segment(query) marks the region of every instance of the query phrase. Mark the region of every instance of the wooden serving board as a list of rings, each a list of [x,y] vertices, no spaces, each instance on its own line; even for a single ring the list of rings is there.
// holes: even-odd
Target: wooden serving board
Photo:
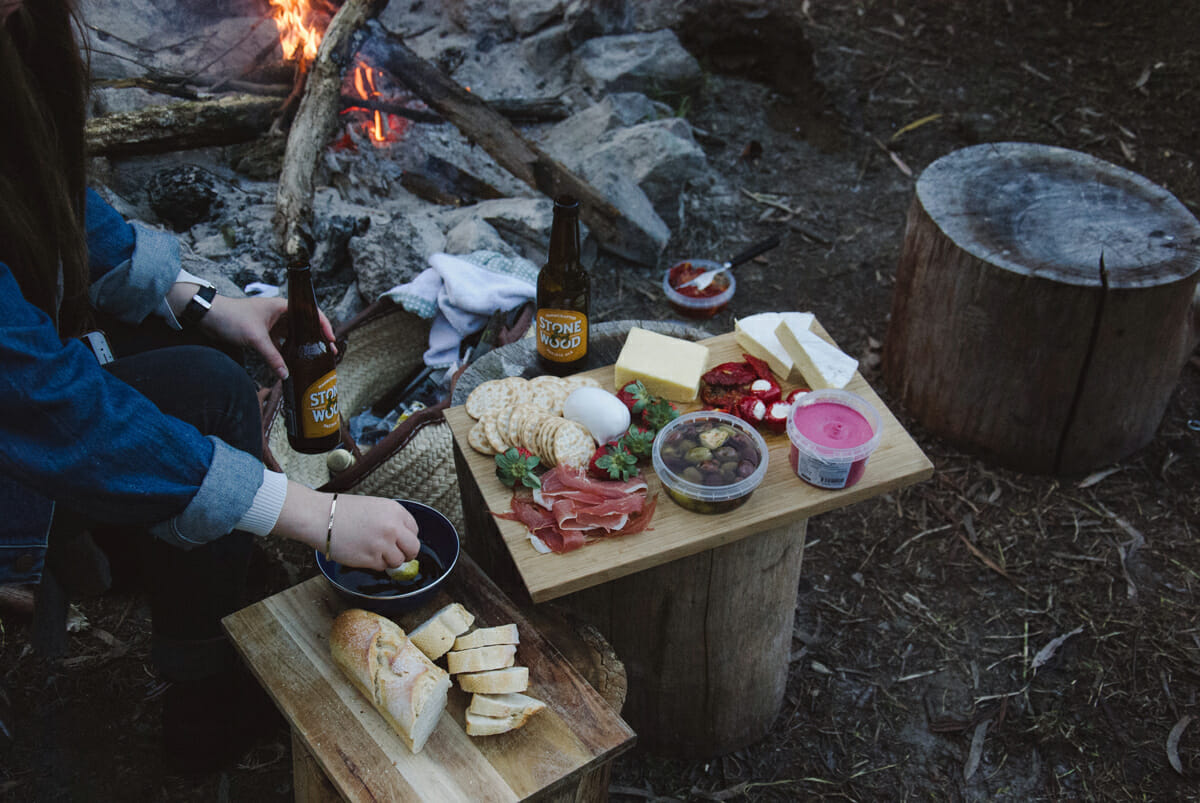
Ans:
[[[567,787],[633,745],[636,734],[464,553],[445,590],[423,609],[392,617],[408,631],[444,605],[457,600],[475,615],[478,627],[517,623],[521,640],[515,662],[530,669],[530,694],[548,705],[519,730],[486,738],[466,735],[463,716],[471,696],[454,685],[440,723],[421,752],[414,755],[368,701],[350,683],[329,656],[328,637],[333,619],[348,606],[321,575],[226,617],[222,622],[246,661],[292,726],[293,738],[304,745],[342,796],[349,800],[462,801],[513,801]]]
[[[643,468],[651,494],[660,493],[650,528],[642,533],[593,541],[582,548],[565,554],[539,553],[530,544],[525,526],[518,522],[493,518],[533,603],[551,600],[792,522],[846,506],[928,478],[933,473],[933,465],[859,373],[846,388],[870,401],[883,417],[883,436],[860,481],[848,489],[834,491],[814,488],[797,477],[789,465],[790,442],[786,435],[762,431],[769,450],[767,475],[745,504],[725,514],[698,514],[681,508],[664,493],[651,467]],[[458,448],[490,512],[509,511],[512,491],[496,479],[494,458],[472,450],[466,436],[475,422],[459,404],[446,411]],[[744,358],[732,332],[700,341],[709,348],[708,367]],[[582,372],[597,379],[605,389],[614,390],[614,371],[611,365]],[[817,322],[812,327],[827,340],[832,341]],[[794,386],[783,382],[785,394]],[[698,402],[685,409],[700,409]]]

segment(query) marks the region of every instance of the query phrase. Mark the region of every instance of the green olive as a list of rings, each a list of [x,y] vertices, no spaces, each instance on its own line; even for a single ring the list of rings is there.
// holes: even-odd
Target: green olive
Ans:
[[[712,459],[712,450],[704,446],[697,446],[690,449],[686,454],[686,460],[690,463],[695,464],[699,464]]]
[[[419,560],[415,559],[404,562],[398,567],[392,568],[388,568],[386,572],[389,578],[395,582],[407,582],[413,580],[420,572],[420,567]]]

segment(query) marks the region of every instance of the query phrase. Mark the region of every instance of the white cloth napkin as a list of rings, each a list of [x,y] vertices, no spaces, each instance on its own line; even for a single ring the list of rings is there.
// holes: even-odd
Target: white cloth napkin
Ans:
[[[509,310],[535,297],[538,267],[528,260],[489,251],[476,251],[461,257],[438,252],[429,257],[429,267],[410,282],[392,288],[382,294],[422,318],[433,318],[429,339],[429,347],[424,356],[425,365],[435,368],[456,366],[463,338],[481,329],[495,310]]]

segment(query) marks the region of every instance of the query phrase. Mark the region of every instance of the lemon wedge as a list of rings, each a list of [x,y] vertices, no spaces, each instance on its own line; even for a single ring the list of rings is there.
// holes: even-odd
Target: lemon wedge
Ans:
[[[418,559],[414,559],[405,562],[398,567],[388,568],[386,572],[390,579],[396,582],[405,582],[413,580],[420,573],[420,565]]]

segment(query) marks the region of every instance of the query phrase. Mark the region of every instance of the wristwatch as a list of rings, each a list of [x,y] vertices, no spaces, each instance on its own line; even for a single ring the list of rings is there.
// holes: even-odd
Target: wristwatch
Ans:
[[[195,326],[211,308],[213,299],[216,294],[216,287],[211,286],[203,286],[198,290],[178,317],[179,323],[185,328]]]

